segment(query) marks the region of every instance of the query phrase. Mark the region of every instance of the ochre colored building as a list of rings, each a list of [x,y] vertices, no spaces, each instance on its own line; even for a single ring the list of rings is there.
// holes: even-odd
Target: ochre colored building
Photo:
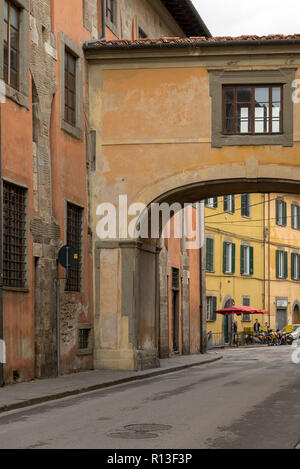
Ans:
[[[95,127],[90,125],[89,81],[87,64],[82,47],[85,42],[103,39],[137,39],[143,37],[185,37],[189,35],[210,35],[207,29],[189,0],[177,5],[167,0],[1,0],[0,5],[0,33],[1,147],[3,190],[3,244],[3,313],[0,317],[6,349],[6,364],[0,367],[0,381],[9,382],[56,375],[59,363],[61,374],[90,369],[93,365],[94,333],[94,317],[98,318],[97,302],[98,286],[93,290],[95,282],[93,272],[97,272],[94,254],[95,233],[92,228],[89,208],[90,176],[98,165],[95,153]],[[57,264],[58,251],[64,245],[71,245],[78,251],[79,261],[66,282],[64,269]],[[57,339],[56,279],[60,279],[60,333]],[[104,320],[103,327],[110,329],[112,324]]]
[[[127,195],[128,205],[138,202],[150,207],[151,203],[169,202],[192,203],[217,196],[248,193],[300,193],[299,142],[300,107],[292,100],[294,80],[299,76],[299,59],[300,37],[296,35],[291,37],[280,36],[227,38],[167,38],[156,40],[147,38],[134,41],[98,41],[84,46],[89,68],[90,100],[90,124],[95,133],[96,168],[91,178],[90,194],[91,206],[91,226],[94,234],[100,219],[96,209],[103,202],[110,202],[117,207],[120,193]],[[95,367],[110,366],[133,369],[156,366],[159,354],[159,312],[157,299],[160,243],[155,239],[142,240],[122,239],[118,234],[115,240],[95,239],[93,250],[100,275],[95,272],[95,286],[99,285],[97,301],[95,305]],[[256,278],[251,289],[257,295],[252,303],[261,305],[264,289],[263,262],[255,272]],[[108,286],[112,282],[118,286],[118,293],[112,298]],[[204,321],[200,329],[202,339],[207,329]],[[237,239],[237,260],[242,239]],[[230,297],[237,296],[236,290],[230,289]],[[108,341],[104,333],[108,328],[111,333]],[[262,240],[262,228],[255,238]],[[263,251],[256,242],[255,251]],[[242,301],[240,293],[236,301]]]

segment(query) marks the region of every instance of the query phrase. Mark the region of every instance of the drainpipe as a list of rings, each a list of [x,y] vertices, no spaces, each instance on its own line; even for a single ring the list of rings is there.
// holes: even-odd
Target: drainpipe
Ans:
[[[270,274],[271,270],[270,261],[270,252],[271,248],[270,241],[270,216],[271,218],[270,209],[270,192],[268,195],[268,306],[269,314],[268,318],[269,322],[269,327],[271,324],[271,305],[270,298],[271,300],[270,281]]]
[[[3,365],[2,361],[5,361],[5,350],[3,328],[3,292],[2,288],[3,284],[3,254],[2,249],[3,251],[2,228],[2,218],[3,220],[2,212],[3,206],[2,199],[3,201],[2,194],[2,138],[1,117],[1,113],[2,109],[1,102],[1,95],[0,97],[0,192],[1,196],[0,205],[0,386],[4,386],[4,380]],[[2,348],[3,359],[1,361],[1,350]]]
[[[205,235],[205,211],[204,202],[200,202],[199,205],[198,221],[199,223],[199,238],[200,242],[199,255],[199,279],[200,311],[200,353],[205,354],[207,350],[206,337],[206,326],[204,329],[205,308],[205,304],[204,299],[206,292],[205,272],[203,264],[203,251]]]

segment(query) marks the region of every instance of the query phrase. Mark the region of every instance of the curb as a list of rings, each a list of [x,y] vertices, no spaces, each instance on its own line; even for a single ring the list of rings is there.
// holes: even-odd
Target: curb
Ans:
[[[5,405],[0,407],[0,414],[8,411],[20,409],[47,402],[53,401],[94,391],[103,389],[114,386],[128,383],[167,374],[194,367],[213,363],[223,359],[223,355],[219,357],[211,358],[199,363],[199,362],[176,366],[172,368],[162,369],[157,369],[154,371],[150,371],[143,374],[119,379],[81,388],[79,388],[54,394],[34,398],[22,401],[22,402]]]

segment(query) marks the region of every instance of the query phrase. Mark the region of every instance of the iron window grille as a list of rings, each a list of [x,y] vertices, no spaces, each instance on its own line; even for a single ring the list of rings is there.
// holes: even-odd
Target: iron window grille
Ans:
[[[76,125],[76,63],[77,59],[67,48],[65,51],[65,85],[64,83],[65,89],[65,110],[64,117],[65,121],[74,126]]]
[[[67,245],[73,247],[77,251],[78,255],[78,262],[73,268],[69,269],[68,276],[66,283],[66,291],[81,292],[81,282],[82,260],[82,227],[83,209],[71,203],[67,203]]]
[[[20,21],[20,10],[8,0],[5,0],[4,3],[4,81],[13,88],[18,89],[19,87],[19,43]]]
[[[172,290],[177,291],[179,291],[179,269],[177,268],[172,268]]]
[[[267,86],[240,86],[223,86],[223,133],[228,135],[241,135],[278,134],[282,133],[283,126],[282,117],[283,85]]]
[[[3,183],[3,285],[12,288],[26,288],[26,255],[27,251],[26,234],[26,203],[27,189],[5,181]]]
[[[91,329],[89,328],[80,328],[79,330],[78,347],[82,351],[90,349],[90,337]]]

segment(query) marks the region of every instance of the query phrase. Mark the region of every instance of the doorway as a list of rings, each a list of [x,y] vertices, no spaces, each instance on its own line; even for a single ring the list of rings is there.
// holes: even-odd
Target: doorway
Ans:
[[[294,307],[293,316],[293,324],[300,324],[300,311],[299,306],[297,303]]]
[[[276,315],[276,324],[277,329],[283,330],[287,324],[287,309],[285,308],[277,308]]]
[[[172,268],[172,293],[171,291],[172,299],[172,345],[174,354],[179,352],[179,299],[180,285],[179,281],[180,281],[179,268]]]
[[[224,316],[223,321],[223,326],[224,340],[225,344],[229,344],[231,343],[232,333],[232,317],[231,315],[229,316]],[[228,308],[234,305],[234,302],[231,298],[227,300],[224,306],[224,308]]]

